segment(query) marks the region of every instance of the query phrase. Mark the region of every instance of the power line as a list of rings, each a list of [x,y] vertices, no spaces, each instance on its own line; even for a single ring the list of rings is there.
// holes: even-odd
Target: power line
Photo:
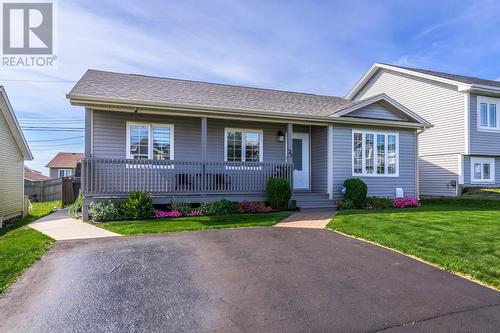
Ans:
[[[28,140],[29,143],[34,142],[32,143],[43,142],[55,142],[71,140],[84,138],[86,136],[75,136],[77,137],[61,138],[55,139],[37,140]]]
[[[27,131],[31,131],[50,132],[77,132],[85,130],[82,128],[64,129],[55,129],[45,128],[47,129],[39,128],[22,128],[23,130]]]

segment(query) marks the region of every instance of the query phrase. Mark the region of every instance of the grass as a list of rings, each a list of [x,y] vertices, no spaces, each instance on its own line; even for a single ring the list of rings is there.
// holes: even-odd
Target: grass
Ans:
[[[165,219],[154,219],[144,220],[124,221],[108,222],[96,225],[105,229],[125,235],[172,232],[201,230],[210,229],[233,228],[267,226],[271,226],[292,214],[294,212],[275,212],[277,213],[257,214],[236,214],[224,216],[208,216],[188,217]]]
[[[464,193],[462,197],[464,198],[473,199],[489,199],[500,200],[500,188],[468,188],[466,192]]]
[[[446,270],[464,275],[500,290],[500,202],[492,200],[444,199],[429,199],[423,201],[422,207],[413,209],[393,209],[369,211],[342,211],[328,224],[328,228],[353,236],[371,241],[419,258],[441,267]]]
[[[0,293],[3,293],[20,275],[46,252],[54,241],[53,239],[43,234],[28,227],[27,224],[36,220],[52,212],[55,206],[60,207],[60,202],[54,201],[55,202],[33,203],[33,211],[29,216],[9,224],[4,228],[0,230]]]

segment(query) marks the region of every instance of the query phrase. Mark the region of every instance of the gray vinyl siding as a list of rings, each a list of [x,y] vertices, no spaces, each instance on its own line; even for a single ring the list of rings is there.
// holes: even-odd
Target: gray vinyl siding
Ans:
[[[174,124],[174,158],[178,160],[184,160],[189,161],[201,159],[201,141],[200,137],[201,125],[201,119],[194,117],[185,117],[167,116],[114,112],[93,110],[93,156],[100,158],[126,158],[126,145],[127,121],[134,122],[138,122],[168,124]]]
[[[383,128],[352,127],[335,125],[333,129],[333,191],[334,199],[338,200],[342,198],[341,188],[345,179],[353,177],[352,172],[352,128],[378,131],[393,132],[399,133],[399,177],[376,176],[372,177],[355,177],[363,179],[368,184],[368,195],[382,197],[394,197],[396,188],[401,186],[404,190],[405,195],[416,196],[416,135],[414,130],[393,129]]]
[[[464,174],[464,187],[470,186],[481,187],[500,187],[500,156],[495,157],[495,183],[491,183],[473,184],[471,182],[471,157],[477,157],[482,158],[480,157],[494,158],[490,156],[464,156],[464,164],[463,168]]]
[[[22,154],[13,136],[3,112],[0,111],[0,140],[2,147],[2,155],[0,159],[0,217],[11,217],[20,214],[23,209],[24,177],[24,164]]]
[[[311,166],[310,170],[311,174],[311,190],[314,192],[327,192],[327,147],[328,127],[313,126],[311,129]]]
[[[398,114],[391,110],[386,107],[380,103],[374,103],[349,113],[346,116],[352,117],[371,118],[389,120],[394,120],[399,121],[403,120],[407,122],[408,118]]]
[[[379,69],[376,73],[353,99],[357,100],[384,93],[431,123],[434,127],[425,131],[420,137],[419,148],[421,156],[443,154],[463,153],[465,149],[465,117],[464,94],[457,91],[457,87],[385,69]]]
[[[500,155],[500,128],[497,132],[482,131],[478,129],[478,106],[477,95],[470,94],[470,154],[474,154],[479,155],[483,154],[486,155]],[[500,110],[497,110],[498,113]]]
[[[201,118],[195,117],[185,117],[162,115],[153,115],[100,111],[95,110],[93,117],[93,156],[100,158],[126,158],[126,121],[134,122],[174,124],[174,159],[188,161],[199,161],[201,157]],[[224,161],[224,128],[231,128],[254,129],[263,130],[263,161],[268,162],[281,162],[285,160],[285,142],[278,142],[277,135],[279,130],[286,132],[286,124],[240,121],[209,118],[207,122],[208,128],[207,138],[208,144],[207,157],[208,161]]]
[[[457,192],[456,185],[454,186],[452,182],[458,183],[459,179],[459,172],[458,168],[459,164],[459,154],[449,154],[445,155],[439,155],[421,156],[419,160],[419,171],[420,193],[421,196],[456,196]]]

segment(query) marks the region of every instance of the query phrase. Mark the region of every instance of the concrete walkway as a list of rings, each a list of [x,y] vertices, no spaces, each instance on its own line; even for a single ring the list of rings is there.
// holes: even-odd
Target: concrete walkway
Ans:
[[[304,212],[296,213],[283,220],[275,225],[275,227],[283,227],[302,228],[321,229],[325,228],[332,218],[336,215],[336,211],[329,210],[331,211]]]
[[[62,209],[29,224],[29,227],[41,232],[56,240],[66,240],[79,239],[96,238],[120,236],[121,235],[94,226],[68,216],[68,209]]]

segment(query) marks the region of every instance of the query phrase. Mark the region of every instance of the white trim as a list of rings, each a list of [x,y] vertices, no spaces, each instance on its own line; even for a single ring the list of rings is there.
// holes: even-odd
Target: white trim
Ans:
[[[459,181],[459,185],[463,185],[465,183],[464,166],[464,156],[463,154],[459,154],[458,157],[458,171]]]
[[[311,190],[311,134],[306,132],[293,132],[292,139],[301,139],[303,143],[302,146],[302,170],[293,170],[293,190]],[[298,178],[296,174],[299,173],[306,174],[306,177],[301,178],[304,180],[306,186],[302,187],[297,186],[296,182]],[[306,163],[303,162],[305,155],[307,155],[307,159]],[[305,145],[306,149],[304,149],[304,139],[308,143]]]
[[[476,107],[477,109],[477,130],[481,132],[500,132],[500,99],[496,98],[481,96],[477,96],[477,103]],[[487,123],[489,123],[490,112],[489,109],[490,104],[496,105],[496,127],[482,126],[481,123],[481,116],[480,111],[481,113],[480,107],[481,103],[487,104]]]
[[[352,156],[351,161],[351,172],[353,177],[399,177],[399,156],[400,152],[399,147],[399,132],[377,131],[373,131],[365,129],[352,129],[351,138],[351,152]],[[365,153],[365,134],[374,134],[374,147],[373,152],[374,170],[374,174],[366,173],[366,159],[363,157]],[[354,173],[354,133],[362,133],[362,173]],[[396,170],[395,174],[388,174],[388,142],[387,135],[392,135],[396,136]],[[377,174],[377,135],[385,135],[385,153],[384,174]]]
[[[470,154],[470,133],[471,129],[470,124],[470,93],[464,93],[464,106],[465,112],[464,116],[465,120],[465,124],[464,129],[465,133],[465,147],[464,152],[466,155]]]
[[[135,125],[148,126],[148,159],[153,159],[153,133],[152,128],[170,128],[170,154],[169,159],[174,161],[174,136],[175,138],[174,129],[174,124],[155,123],[143,122],[130,121],[126,121],[126,158],[129,159],[131,158],[130,151],[130,126]]]
[[[258,132],[260,136],[259,145],[259,162],[263,162],[264,151],[263,146],[263,142],[264,138],[263,134],[263,130],[259,129],[250,129],[238,128],[226,127],[224,130],[224,161],[228,162],[227,161],[227,135],[228,131],[231,131],[242,132],[242,144],[241,161],[244,162],[246,161],[246,153],[245,155],[246,144],[245,133],[250,132]]]
[[[333,126],[331,123],[328,127],[327,140],[327,192],[329,195],[329,199],[333,199]]]
[[[58,168],[57,170],[57,174],[58,178],[68,177],[72,176],[73,171],[71,170],[73,169],[65,168]],[[63,175],[61,176],[60,172],[63,171]]]
[[[471,157],[470,159],[471,177],[471,184],[494,184],[495,182],[495,158],[475,157]],[[475,164],[480,162],[481,166],[481,179],[475,179],[474,176],[474,164]],[[485,164],[489,164],[490,166],[490,179],[483,179],[483,165]]]
[[[401,68],[396,66],[378,63],[374,63],[370,68],[363,76],[345,96],[346,99],[352,100],[356,95],[360,91],[379,69],[386,69],[418,77],[424,78],[430,80],[444,83],[452,85],[457,86],[459,90],[467,89],[471,89],[474,85],[464,83],[457,81],[444,78],[429,74],[427,74],[408,69]],[[496,88],[496,90],[500,90],[500,89]]]

